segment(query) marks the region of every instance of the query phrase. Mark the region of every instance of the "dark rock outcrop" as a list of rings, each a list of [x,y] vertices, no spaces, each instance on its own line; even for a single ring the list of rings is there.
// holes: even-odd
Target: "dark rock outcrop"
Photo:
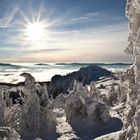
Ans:
[[[96,65],[90,65],[92,66],[85,67],[80,69],[79,71],[73,72],[64,76],[58,75],[53,76],[51,80],[51,82],[48,87],[48,91],[50,95],[51,95],[55,98],[58,94],[62,93],[66,93],[70,90],[72,89],[73,85],[73,84],[75,80],[81,83],[85,86],[85,85],[90,84],[91,81],[98,81],[100,77],[109,76],[111,76],[112,73],[109,71]]]

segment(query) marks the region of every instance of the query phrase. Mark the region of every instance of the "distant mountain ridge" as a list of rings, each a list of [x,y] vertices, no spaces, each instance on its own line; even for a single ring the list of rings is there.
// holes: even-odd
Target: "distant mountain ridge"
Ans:
[[[78,71],[73,72],[63,76],[61,75],[57,75],[53,76],[49,85],[48,88],[49,93],[55,98],[58,94],[63,93],[67,93],[69,88],[71,90],[73,86],[75,80],[76,81],[77,81],[83,84],[84,86],[89,84],[93,81],[98,81],[100,77],[108,77],[112,76],[112,72],[109,71],[96,65],[91,65],[91,66],[79,68],[81,69]]]
[[[54,65],[132,65],[132,63],[57,63]]]
[[[11,67],[20,68],[24,66],[22,66],[13,64],[7,63],[0,63],[0,66],[3,67]]]
[[[53,65],[65,65],[78,66],[91,65],[106,65],[104,66],[109,65],[132,65],[132,63],[56,63]],[[24,66],[17,63],[18,64],[14,63],[16,64],[6,63],[0,63],[0,66],[6,66],[19,67],[24,67]],[[37,63],[33,65],[39,65],[37,66],[41,65],[39,66],[43,65],[46,65],[47,66],[52,64],[50,63]]]

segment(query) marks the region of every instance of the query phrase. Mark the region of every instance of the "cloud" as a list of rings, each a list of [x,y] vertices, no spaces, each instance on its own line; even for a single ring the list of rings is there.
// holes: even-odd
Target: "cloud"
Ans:
[[[23,53],[31,54],[44,53],[48,52],[46,53],[53,52],[66,51],[68,51],[68,49],[64,49],[54,48],[49,48],[51,49],[47,49],[35,50],[25,50],[27,51],[23,50]]]
[[[117,23],[122,22],[124,21],[124,17],[117,16],[111,15],[113,14],[109,11],[103,11],[93,12],[83,13],[77,14],[76,12],[74,13],[70,11],[68,13],[68,11],[63,15],[61,15],[56,18],[54,18],[55,23],[50,26],[51,29],[61,30],[65,29],[63,30],[71,30],[76,29],[73,27],[77,27],[76,28],[81,30],[81,28],[79,27],[85,28],[96,27],[105,25],[110,24],[115,22]]]

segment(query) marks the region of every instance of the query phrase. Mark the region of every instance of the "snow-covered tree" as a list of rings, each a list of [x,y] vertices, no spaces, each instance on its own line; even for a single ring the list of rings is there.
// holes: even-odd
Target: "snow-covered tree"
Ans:
[[[25,77],[25,85],[24,94],[25,92],[24,101],[24,111],[25,115],[24,113],[25,125],[25,129],[26,129],[34,133],[37,133],[39,131],[40,127],[40,105],[39,98],[36,92],[35,87],[35,80],[31,75],[27,73],[23,73],[23,74],[20,75],[24,77]]]

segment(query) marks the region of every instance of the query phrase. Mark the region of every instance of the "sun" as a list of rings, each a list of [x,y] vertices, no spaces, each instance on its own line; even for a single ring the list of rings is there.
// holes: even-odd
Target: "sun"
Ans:
[[[35,23],[30,23],[26,25],[25,34],[27,40],[34,41],[39,41],[44,39],[45,33],[45,27],[43,23],[39,22],[33,22]]]

